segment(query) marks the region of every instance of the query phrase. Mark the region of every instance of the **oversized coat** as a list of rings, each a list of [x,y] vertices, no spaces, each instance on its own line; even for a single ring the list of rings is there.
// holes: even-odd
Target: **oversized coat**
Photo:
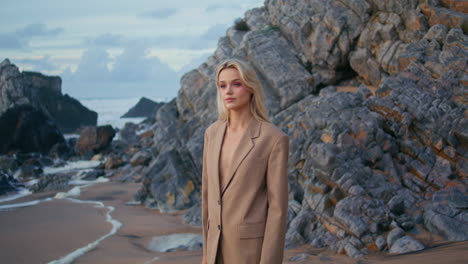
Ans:
[[[224,134],[227,127],[227,121],[217,121],[206,129],[204,141],[202,183],[202,226],[204,243],[203,250],[208,264],[215,264],[219,245],[225,264],[271,264],[282,263],[286,228],[286,223],[288,204],[288,190],[287,167],[289,144],[288,136],[278,128],[270,123],[251,118],[246,131],[234,153],[231,167],[227,169],[228,175],[224,190],[220,190],[219,177],[219,162]]]

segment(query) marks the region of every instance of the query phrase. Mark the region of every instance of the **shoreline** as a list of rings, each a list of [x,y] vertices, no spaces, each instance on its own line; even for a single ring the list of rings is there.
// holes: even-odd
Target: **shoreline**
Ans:
[[[122,224],[115,234],[105,238],[96,247],[73,261],[73,263],[103,263],[124,264],[128,263],[155,264],[190,264],[201,263],[202,251],[176,251],[164,253],[154,252],[147,249],[152,237],[173,234],[201,234],[201,228],[191,226],[182,222],[182,212],[170,213],[161,213],[157,210],[147,208],[142,205],[131,205],[127,203],[133,199],[133,195],[141,185],[137,183],[122,183],[111,181],[103,183],[97,183],[82,189],[78,199],[86,203],[78,203],[65,199],[54,199],[30,206],[0,211],[1,232],[0,247],[2,251],[2,261],[9,263],[47,263],[60,258],[99,239],[111,231],[112,226],[106,219],[109,206],[116,209],[110,213],[112,218]],[[319,249],[306,245],[284,251],[283,264],[301,263],[358,263],[397,263],[402,264],[422,261],[427,263],[466,263],[468,259],[462,252],[468,252],[468,241],[456,242],[443,241],[436,237],[433,245],[422,251],[399,255],[380,254],[372,252],[360,259],[354,259],[345,255],[338,254],[326,248]],[[55,192],[45,192],[32,194],[13,201],[13,203],[28,202],[55,197]],[[304,253],[304,260],[289,261],[290,257]],[[105,208],[95,207],[91,201],[104,203]]]

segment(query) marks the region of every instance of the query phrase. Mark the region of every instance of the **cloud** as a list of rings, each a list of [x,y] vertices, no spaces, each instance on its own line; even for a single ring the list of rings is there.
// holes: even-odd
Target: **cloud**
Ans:
[[[63,28],[48,28],[46,24],[42,23],[34,23],[18,29],[12,32],[0,33],[0,49],[16,49],[20,50],[29,49],[29,42],[33,39],[37,37],[53,37],[58,35],[64,31]]]
[[[144,17],[156,19],[164,19],[169,17],[177,13],[179,9],[175,8],[161,8],[155,10],[149,11],[139,14],[140,17]]]
[[[52,62],[51,57],[50,55],[46,55],[41,58],[35,59],[28,58],[26,59],[16,59],[15,62],[32,66],[31,69],[33,71],[47,71],[51,72],[59,70],[58,66],[54,63]]]
[[[83,53],[82,57],[77,69],[74,73],[68,69],[62,73],[64,90],[73,96],[80,98],[87,97],[129,97],[150,96],[167,98],[171,98],[176,95],[178,88],[178,75],[167,65],[163,63],[156,57],[152,57],[148,56],[148,48],[143,42],[128,44],[122,53],[115,58],[111,58],[105,49],[98,47],[90,48]]]
[[[205,7],[205,12],[215,12],[221,10],[219,9],[223,9],[230,10],[228,9],[235,10],[239,10],[240,8],[240,6],[235,4],[227,4],[223,5],[219,4],[213,4],[215,5],[211,5],[206,8]]]
[[[84,43],[85,45],[89,46],[110,47],[119,47],[124,45],[126,41],[124,37],[122,35],[109,33],[105,33],[95,37],[89,37],[85,38]]]
[[[26,38],[30,38],[38,36],[55,36],[63,32],[63,28],[53,28],[49,29],[46,24],[42,23],[33,23],[35,24],[30,24],[24,27],[25,28],[18,29],[16,30],[16,34],[20,37]]]

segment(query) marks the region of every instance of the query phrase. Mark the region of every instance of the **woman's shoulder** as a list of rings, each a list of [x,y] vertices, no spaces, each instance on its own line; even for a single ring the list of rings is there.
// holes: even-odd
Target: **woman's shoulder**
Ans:
[[[261,128],[263,134],[264,132],[266,136],[276,138],[284,137],[288,137],[286,133],[281,129],[274,124],[270,122],[264,121],[260,121],[262,125]]]
[[[205,134],[209,134],[213,132],[212,131],[216,130],[217,127],[223,123],[224,123],[224,121],[218,120],[216,120],[216,121],[212,123],[206,128],[205,133]]]

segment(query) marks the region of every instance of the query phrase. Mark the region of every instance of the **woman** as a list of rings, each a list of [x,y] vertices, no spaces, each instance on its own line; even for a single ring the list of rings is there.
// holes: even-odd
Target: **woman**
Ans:
[[[230,59],[220,64],[216,72],[217,98],[219,119],[206,129],[204,142],[202,184],[202,224],[204,242],[203,255],[203,263],[214,264],[269,264],[282,263],[285,235],[288,197],[287,165],[289,146],[289,141],[286,134],[269,122],[264,106],[262,90],[254,70],[247,64],[239,60]]]

